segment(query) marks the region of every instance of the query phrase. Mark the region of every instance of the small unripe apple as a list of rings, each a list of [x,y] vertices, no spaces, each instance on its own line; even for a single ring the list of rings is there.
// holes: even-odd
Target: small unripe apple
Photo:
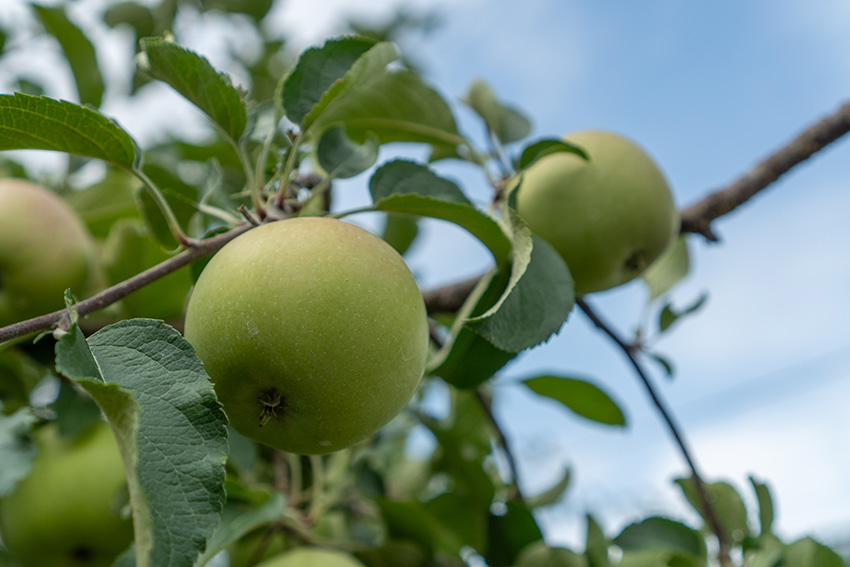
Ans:
[[[560,152],[543,157],[524,170],[517,196],[517,209],[532,231],[551,243],[567,263],[574,280],[576,294],[582,294],[605,290],[625,283],[636,277],[660,255],[672,241],[679,228],[679,218],[665,177],[649,155],[632,141],[615,134],[603,131],[581,131],[566,136],[565,140],[583,148],[589,156],[589,162],[572,153]]]
[[[363,563],[349,555],[338,551],[326,550],[314,548],[300,547],[273,557],[257,565],[257,567],[364,567]]]
[[[116,557],[128,547],[133,537],[132,522],[120,516],[119,510],[126,484],[124,469],[117,444],[108,425],[104,422],[91,427],[74,439],[61,437],[53,424],[42,427],[35,436],[38,453],[31,472],[0,504],[0,529],[4,543],[14,557],[26,567],[105,567],[112,564]]]
[[[69,288],[80,294],[87,285],[93,248],[87,231],[82,222],[72,209],[56,194],[38,185],[22,179],[0,179],[0,327],[64,307],[64,291]]]
[[[230,242],[211,259],[197,281],[186,310],[185,335],[204,364],[233,427],[243,435],[273,447],[300,454],[322,454],[344,448],[376,432],[401,411],[413,395],[423,374],[428,345],[428,325],[424,302],[416,282],[401,256],[383,240],[347,222],[325,218],[295,218],[259,226]]]

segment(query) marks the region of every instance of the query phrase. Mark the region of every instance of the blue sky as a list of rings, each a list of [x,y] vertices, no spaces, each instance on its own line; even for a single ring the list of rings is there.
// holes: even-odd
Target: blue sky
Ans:
[[[556,136],[576,129],[605,128],[630,136],[650,151],[668,176],[678,204],[687,205],[736,178],[821,116],[831,113],[850,98],[850,5],[842,0],[802,3],[791,0],[725,1],[698,4],[657,0],[635,3],[556,0],[407,0],[287,0],[269,21],[304,47],[340,30],[340,15],[382,16],[401,6],[441,9],[445,22],[432,36],[410,38],[405,47],[424,64],[428,78],[446,96],[459,98],[475,77],[489,82],[501,98],[525,110],[535,123],[533,137]],[[778,528],[789,537],[813,532],[829,540],[850,526],[850,487],[845,480],[850,463],[846,432],[850,429],[850,336],[848,332],[850,276],[850,137],[801,165],[749,204],[715,224],[723,243],[711,246],[698,238],[690,239],[693,273],[672,295],[679,306],[708,291],[707,307],[657,343],[678,368],[674,382],[654,377],[682,424],[707,478],[729,480],[748,496],[747,475],[769,481],[778,507]],[[565,500],[540,514],[551,542],[576,542],[583,538],[583,514],[592,511],[610,532],[651,512],[688,517],[671,479],[686,472],[668,434],[618,352],[576,314],[557,337],[514,362],[497,380],[495,409],[520,457],[522,479],[528,493],[547,487],[566,466],[573,466],[574,482]],[[535,399],[513,383],[545,371],[595,378],[624,405],[631,425],[626,431],[612,431],[569,416],[546,401]],[[478,274],[489,264],[486,250],[458,229],[433,221],[408,260],[426,287]],[[151,90],[138,107],[128,108],[113,97],[105,108],[144,144],[152,133],[190,110],[164,88]],[[637,282],[591,298],[597,309],[624,331],[633,330],[640,320],[647,291]],[[183,23],[191,46],[226,68],[223,47],[241,32],[227,29],[214,38],[195,33],[192,21]],[[487,188],[481,174],[465,164],[444,164],[441,172],[459,181],[473,197],[486,200]],[[355,205],[367,201],[364,178],[338,186],[337,203]],[[74,97],[69,78],[53,71],[54,96]],[[460,104],[456,116],[468,134],[481,128]],[[100,53],[101,61],[113,73],[121,73],[120,57]],[[424,155],[419,149],[390,148],[414,157]],[[130,47],[114,37],[115,50]]]

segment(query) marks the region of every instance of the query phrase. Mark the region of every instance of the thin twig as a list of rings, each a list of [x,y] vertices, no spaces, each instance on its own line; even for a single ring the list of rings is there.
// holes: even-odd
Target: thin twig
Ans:
[[[697,492],[709,524],[718,539],[720,564],[725,565],[729,563],[729,544],[726,540],[726,535],[708,495],[702,476],[681,431],[672,414],[652,384],[647,374],[635,356],[635,347],[623,341],[613,329],[600,318],[582,298],[577,298],[576,303],[593,324],[615,342],[627,357],[644,387],[661,415],[673,437],[691,472]]]
[[[837,112],[821,120],[804,131],[788,144],[771,155],[726,188],[713,193],[694,204],[681,211],[681,231],[701,234],[710,241],[718,241],[711,229],[711,221],[736,209],[759,192],[774,183],[779,177],[829,144],[850,132],[850,103],[846,103]]]
[[[510,445],[505,435],[492,410],[491,400],[485,390],[479,386],[475,391],[475,395],[486,415],[504,452],[513,482],[516,498],[521,503],[525,503],[525,499],[520,486],[517,463]]]
[[[76,304],[76,310],[81,317],[104,308],[149,284],[199,259],[217,251],[230,241],[253,227],[246,222],[225,233],[194,243],[192,247],[136,275]],[[54,328],[64,318],[68,317],[67,308],[0,328],[0,344],[9,340]]]

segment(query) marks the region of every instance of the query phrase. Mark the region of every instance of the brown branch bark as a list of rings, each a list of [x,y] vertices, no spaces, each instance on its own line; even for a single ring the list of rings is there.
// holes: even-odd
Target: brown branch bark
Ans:
[[[699,233],[711,241],[717,241],[716,235],[712,232],[711,224],[714,219],[727,214],[739,207],[758,193],[772,184],[781,176],[792,168],[850,131],[850,103],[846,103],[836,112],[808,128],[788,144],[771,155],[724,189],[715,192],[681,211],[681,232]]]
[[[167,260],[76,304],[76,310],[80,316],[91,314],[112,304],[154,281],[218,250],[230,241],[253,227],[251,224],[245,223],[225,233],[194,243],[192,247],[172,257]],[[69,316],[66,308],[34,318],[0,328],[0,344],[6,341],[54,328]]]

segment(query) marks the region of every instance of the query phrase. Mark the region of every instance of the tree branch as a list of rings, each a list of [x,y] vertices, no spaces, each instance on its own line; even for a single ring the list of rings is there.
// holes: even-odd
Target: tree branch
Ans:
[[[192,247],[162,262],[75,305],[78,315],[84,316],[104,308],[154,281],[220,249],[227,243],[253,227],[251,224],[245,223],[227,232],[194,243]],[[63,309],[54,312],[0,328],[0,343],[37,332],[51,329],[57,326],[63,319],[68,317],[68,309]]]
[[[475,391],[475,395],[487,417],[504,452],[510,472],[514,486],[516,499],[521,503],[525,503],[525,499],[519,482],[517,461],[506,437],[492,410],[491,399],[483,388],[479,386]]]
[[[672,412],[668,409],[658,393],[635,355],[635,347],[623,341],[613,329],[600,318],[582,298],[577,298],[576,303],[593,324],[615,342],[629,360],[643,386],[665,422],[690,470],[708,523],[718,540],[719,548],[719,558],[722,565],[727,565],[729,561],[729,544],[726,540],[726,534],[708,495],[702,476],[680,429],[673,417]]]
[[[751,170],[727,187],[711,194],[694,204],[681,211],[681,232],[699,233],[711,241],[718,241],[711,229],[711,221],[732,211],[769,186],[794,166],[806,160],[821,149],[850,131],[850,103],[846,103],[834,114],[823,119],[804,131],[788,144],[758,164]]]

